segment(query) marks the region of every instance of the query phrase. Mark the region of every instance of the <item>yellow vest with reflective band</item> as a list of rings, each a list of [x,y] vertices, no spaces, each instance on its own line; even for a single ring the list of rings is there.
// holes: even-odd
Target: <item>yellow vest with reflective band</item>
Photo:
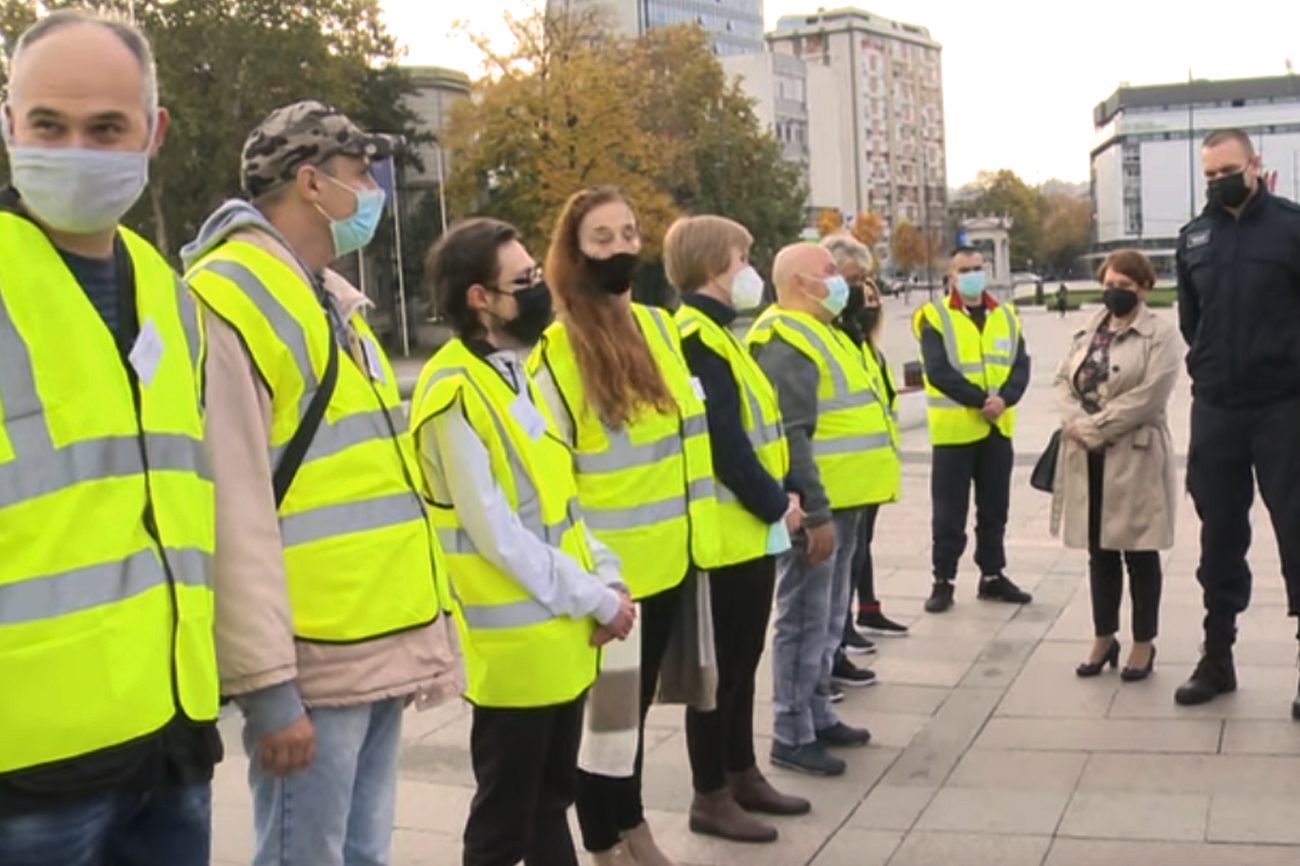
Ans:
[[[780,411],[776,394],[768,378],[740,341],[731,331],[692,307],[684,305],[677,310],[676,317],[683,338],[697,333],[705,347],[728,363],[739,394],[742,426],[760,464],[778,484],[782,484],[789,470],[789,450],[782,428]],[[741,564],[761,557],[766,554],[769,526],[746,509],[729,489],[715,479],[720,533],[721,565]]]
[[[544,367],[551,375],[573,421],[575,470],[579,499],[587,525],[597,537],[621,558],[624,579],[636,600],[671,589],[682,581],[691,562],[704,569],[721,566],[711,452],[703,401],[696,393],[680,345],[680,335],[672,318],[661,309],[632,304],[633,317],[676,402],[678,411],[667,413],[643,409],[623,430],[608,429],[587,401],[578,364],[565,325],[558,321],[548,328],[529,362],[533,373]]]
[[[884,410],[869,377],[861,350],[847,335],[807,314],[771,305],[755,322],[746,336],[746,343],[752,350],[774,339],[782,340],[811,360],[819,370],[817,423],[812,439],[814,460],[832,509],[852,508],[875,502],[872,479],[868,476],[875,466],[875,452],[893,450],[892,440],[881,416]]]
[[[887,365],[868,342],[861,348],[872,390],[876,395],[880,412],[872,412],[872,425],[865,431],[869,434],[888,433],[889,447],[873,449],[867,453],[872,465],[867,475],[870,503],[881,504],[898,500],[901,487],[901,462],[899,454],[899,431],[897,421],[897,392]]]
[[[322,422],[278,511],[295,635],[303,641],[358,642],[427,625],[440,613],[439,583],[444,566],[418,490],[419,471],[393,371],[360,314],[349,321],[360,337],[370,370],[362,369],[345,348],[339,350],[337,383]],[[317,290],[277,257],[246,241],[227,241],[193,266],[185,277],[202,302],[239,332],[272,398],[272,423],[269,456],[273,469],[298,427],[326,370],[330,341],[335,338]]]
[[[980,330],[965,311],[951,310],[948,299],[926,304],[913,317],[913,335],[920,341],[923,322],[941,335],[949,363],[969,381],[990,395],[996,395],[1010,377],[1018,349],[1022,329],[1019,317],[1012,305],[1003,304],[987,312],[984,328]],[[1016,409],[1009,407],[994,425],[989,423],[978,408],[962,406],[934,386],[926,375],[924,381],[931,445],[959,445],[983,441],[995,427],[1004,437],[1012,438],[1015,426]]]
[[[203,335],[193,300],[163,258],[143,240],[123,229],[121,235],[133,266],[135,308],[143,340],[154,349],[139,355],[139,375],[132,377],[107,326],[42,230],[22,217],[0,212],[0,690],[0,776],[147,739],[179,716],[204,723],[216,719],[219,689],[213,641],[211,562],[214,544],[214,492],[203,444],[200,381]]]
[[[477,549],[459,519],[455,503],[438,503],[426,486],[426,497],[434,504],[430,513],[446,557],[468,682],[466,697],[476,705],[490,707],[543,707],[573,701],[589,688],[599,671],[599,652],[589,644],[596,621],[554,615],[506,572],[494,565]],[[496,369],[454,338],[427,363],[417,385],[412,410],[412,430],[418,442],[423,425],[443,411],[461,411],[488,451],[493,477],[523,525],[545,543],[569,555],[591,574],[595,568],[577,501],[577,490],[569,449],[556,434],[554,422],[531,381],[526,382],[533,406],[546,423],[546,431],[534,439],[511,409],[519,396]]]

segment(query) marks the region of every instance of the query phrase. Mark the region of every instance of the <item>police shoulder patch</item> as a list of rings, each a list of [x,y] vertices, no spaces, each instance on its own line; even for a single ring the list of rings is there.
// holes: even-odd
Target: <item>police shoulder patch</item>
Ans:
[[[1189,233],[1186,238],[1185,249],[1192,249],[1206,244],[1210,241],[1211,235],[1211,229],[1205,229]]]

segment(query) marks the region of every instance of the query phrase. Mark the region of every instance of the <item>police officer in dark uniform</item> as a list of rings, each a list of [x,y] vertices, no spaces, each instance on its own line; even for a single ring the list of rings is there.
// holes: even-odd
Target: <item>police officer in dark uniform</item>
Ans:
[[[1250,511],[1256,478],[1277,536],[1291,617],[1300,615],[1300,205],[1270,194],[1260,179],[1260,160],[1245,132],[1219,129],[1203,140],[1202,156],[1208,203],[1201,215],[1181,230],[1176,254],[1181,332],[1190,347],[1186,362],[1194,387],[1187,483],[1201,521],[1201,557],[1197,577],[1203,589],[1205,641],[1203,655],[1191,678],[1176,691],[1177,704],[1201,704],[1237,687],[1232,653],[1236,616],[1248,607],[1252,578],[1246,560],[1251,538]],[[1300,719],[1299,695],[1291,708],[1293,717]]]

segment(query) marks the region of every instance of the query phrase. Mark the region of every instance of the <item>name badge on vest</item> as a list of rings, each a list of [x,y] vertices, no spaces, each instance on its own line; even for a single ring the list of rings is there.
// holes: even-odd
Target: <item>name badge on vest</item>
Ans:
[[[512,402],[510,408],[511,415],[522,427],[528,436],[534,440],[538,440],[545,434],[547,427],[545,420],[529,398],[526,392],[520,392]]]
[[[701,381],[698,377],[692,376],[689,379],[691,387],[697,398],[703,402],[707,400],[705,391]]]
[[[144,386],[150,386],[155,375],[164,350],[164,344],[152,319],[148,317],[143,324],[128,357],[130,363]]]
[[[363,351],[366,357],[370,377],[381,384],[387,384],[386,377],[379,349],[374,340],[367,335],[363,340]]]

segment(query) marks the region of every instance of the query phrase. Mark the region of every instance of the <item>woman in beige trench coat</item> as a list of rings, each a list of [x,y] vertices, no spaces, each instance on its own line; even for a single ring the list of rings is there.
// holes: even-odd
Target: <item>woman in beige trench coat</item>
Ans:
[[[1120,650],[1117,634],[1125,565],[1129,574],[1134,642],[1121,675],[1126,682],[1145,679],[1153,669],[1162,577],[1159,552],[1173,546],[1177,490],[1171,436],[1165,414],[1184,347],[1173,323],[1157,316],[1145,303],[1155,281],[1155,271],[1146,256],[1132,249],[1111,253],[1099,271],[1105,305],[1074,338],[1071,348],[1057,371],[1055,386],[1062,417],[1062,434],[1054,485],[1052,529],[1068,547],[1088,549],[1095,640],[1088,659],[1075,670],[1080,677],[1097,676],[1107,664],[1117,667]]]

